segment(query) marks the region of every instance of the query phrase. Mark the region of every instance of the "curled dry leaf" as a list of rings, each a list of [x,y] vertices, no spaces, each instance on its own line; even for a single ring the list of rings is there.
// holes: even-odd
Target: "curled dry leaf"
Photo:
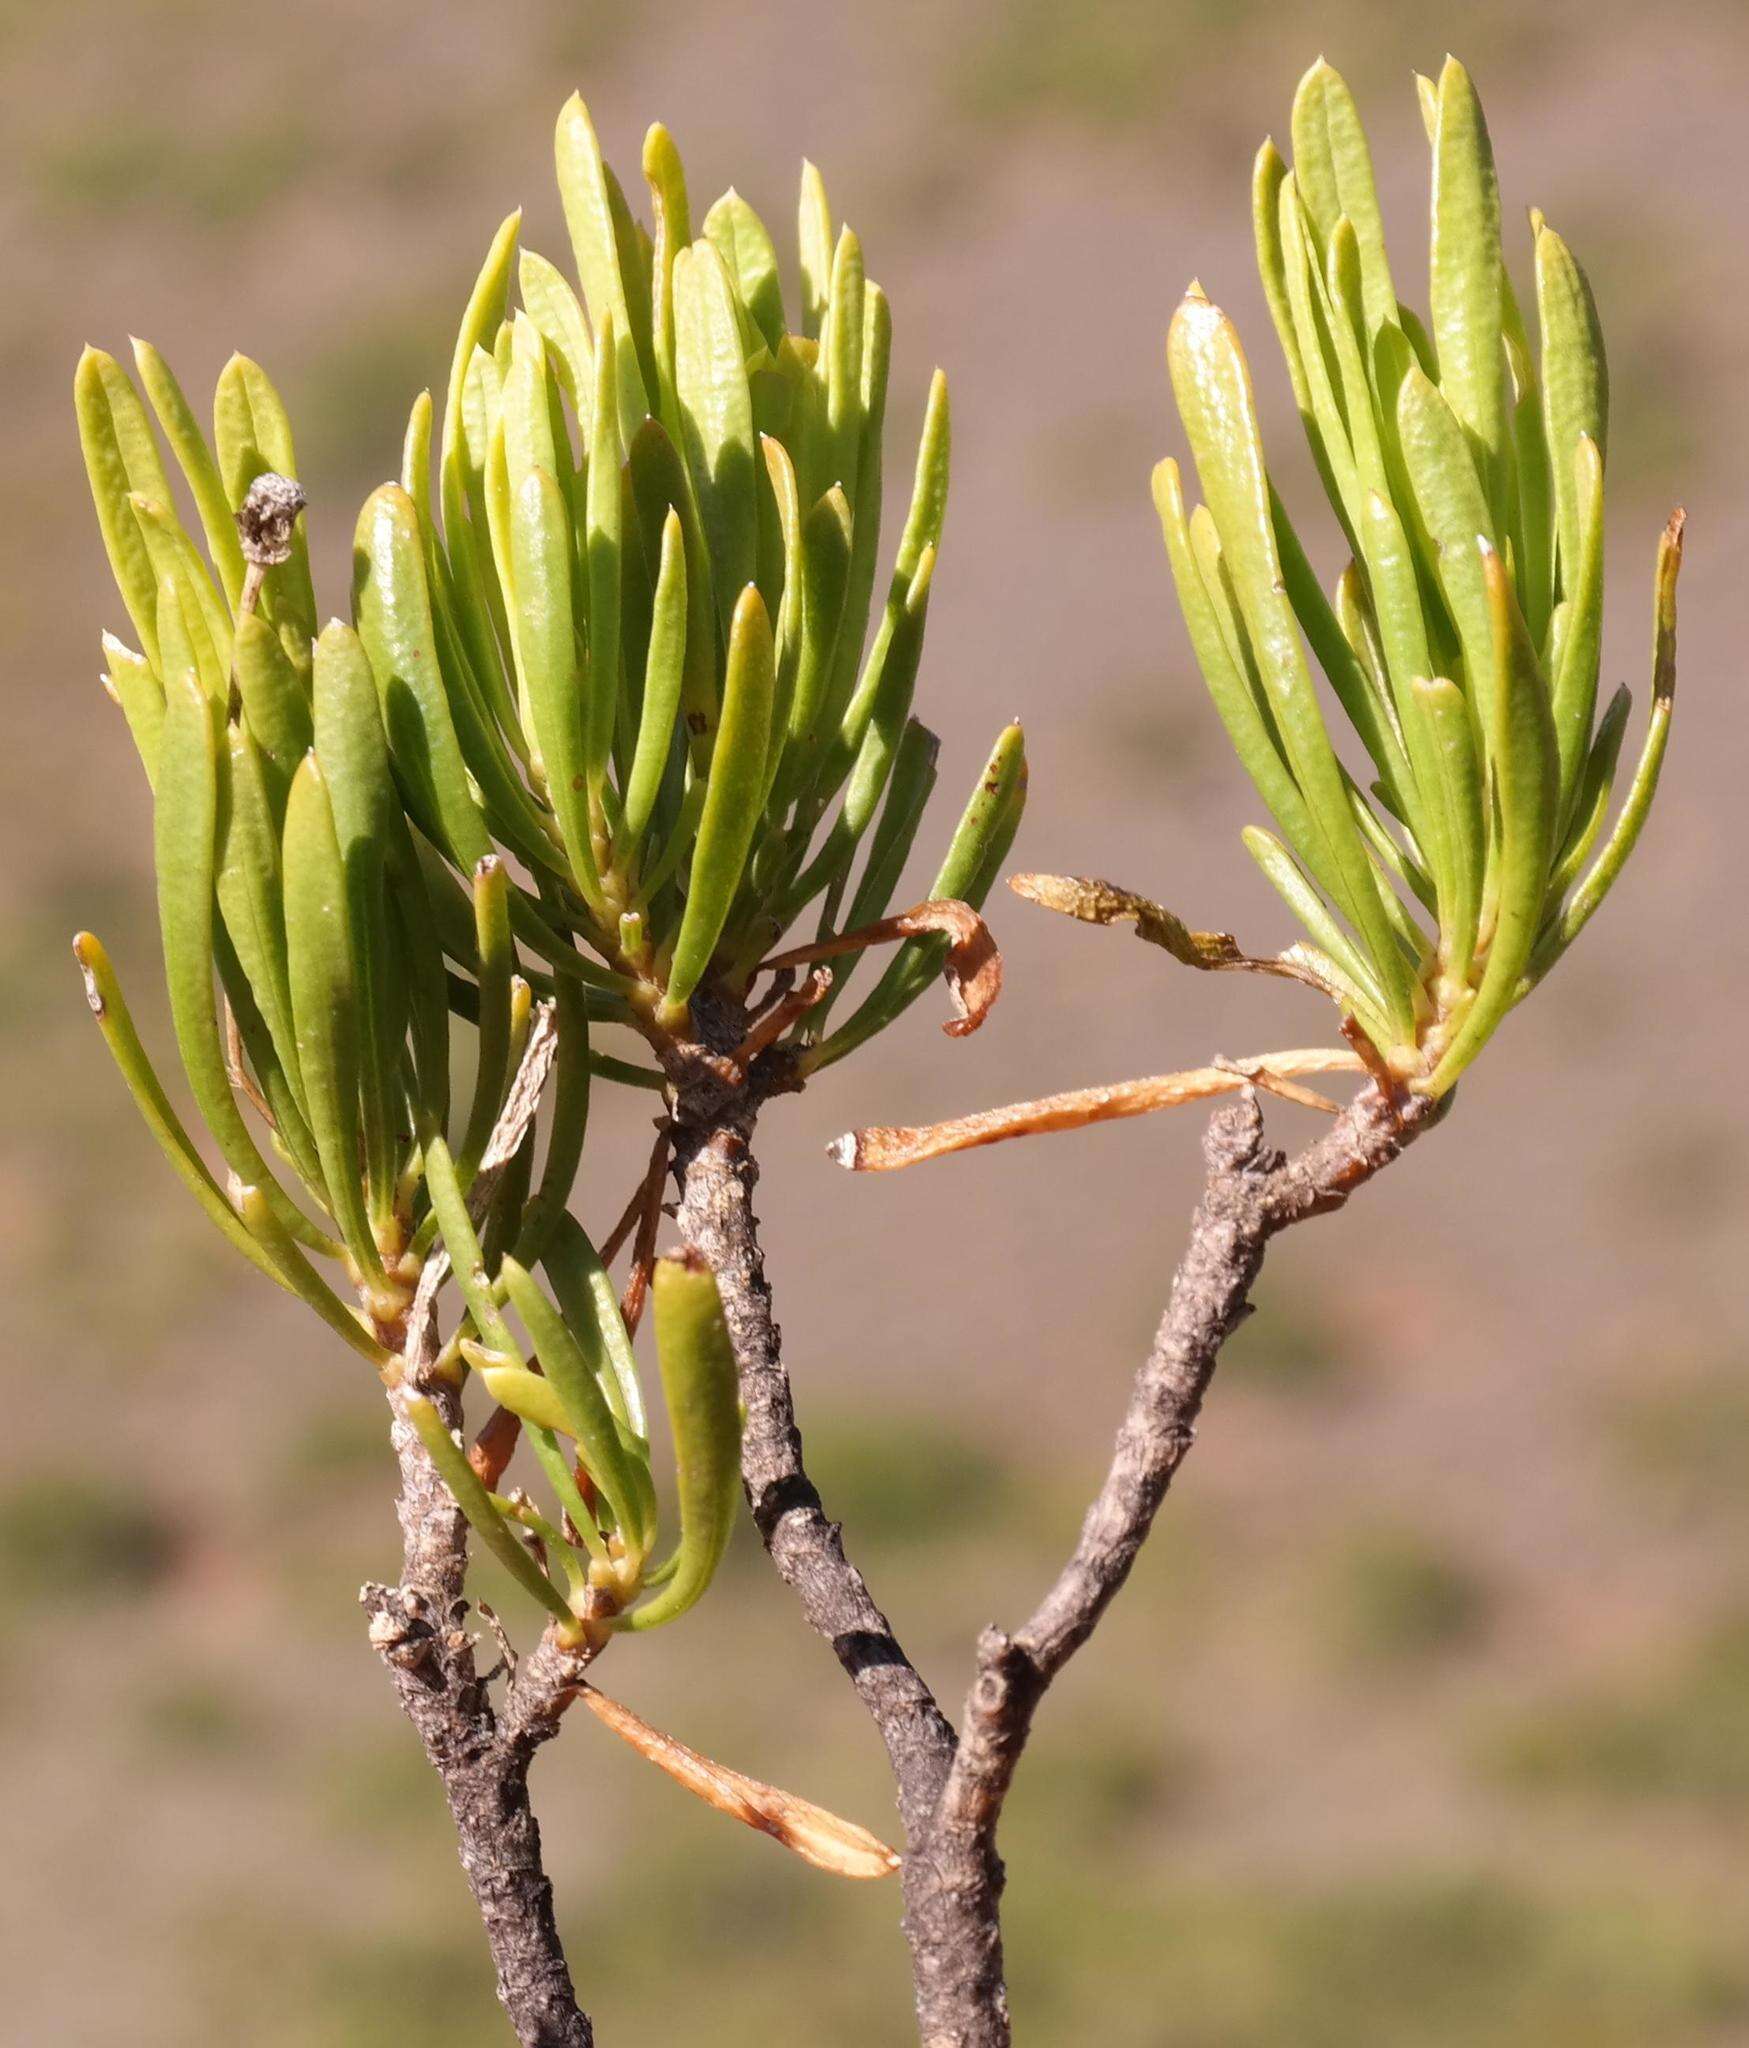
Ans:
[[[1002,959],[991,932],[978,912],[957,898],[932,899],[861,928],[774,955],[760,964],[763,970],[781,971],[885,943],[935,934],[947,936],[949,946],[943,969],[955,1013],[942,1027],[949,1035],[960,1037],[977,1030],[1002,991]]]
[[[650,1725],[632,1710],[581,1682],[577,1692],[586,1708],[635,1750],[709,1805],[774,1838],[814,1867],[846,1877],[868,1879],[887,1876],[899,1868],[900,1857],[871,1832],[805,1800],[716,1763]]]
[[[1138,938],[1164,949],[1181,963],[1205,971],[1234,970],[1257,972],[1295,979],[1309,978],[1290,957],[1268,958],[1246,955],[1231,934],[1192,930],[1166,908],[1130,890],[1102,879],[1021,872],[1009,877],[1009,888],[1026,900],[1077,920],[1103,926],[1132,920]]]
[[[1255,1085],[1324,1111],[1335,1108],[1327,1099],[1295,1086],[1296,1075],[1362,1071],[1362,1060],[1352,1049],[1315,1048],[1283,1051],[1240,1061],[1224,1061],[1195,1069],[1070,1092],[980,1112],[922,1127],[870,1127],[843,1135],[826,1148],[837,1164],[855,1171],[889,1171],[1012,1138],[1085,1127],[1099,1122],[1143,1115]]]

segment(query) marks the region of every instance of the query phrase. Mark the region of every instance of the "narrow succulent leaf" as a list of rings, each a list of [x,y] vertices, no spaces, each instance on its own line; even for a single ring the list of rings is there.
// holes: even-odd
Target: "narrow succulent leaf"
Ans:
[[[396,774],[421,827],[441,842],[456,864],[468,872],[493,848],[477,801],[470,788],[436,654],[433,621],[415,507],[399,485],[385,484],[372,493],[361,512],[354,544],[354,603],[356,628],[372,665]]]
[[[507,1257],[500,1271],[511,1304],[521,1319],[541,1364],[544,1380],[524,1373],[532,1388],[517,1383],[512,1390],[530,1405],[520,1407],[491,1381],[494,1397],[545,1427],[563,1430],[577,1441],[585,1469],[601,1493],[626,1544],[634,1554],[647,1549],[655,1531],[645,1526],[644,1497],[597,1376],[582,1345],[524,1267]],[[532,1411],[541,1397],[534,1389],[543,1389],[548,1398],[539,1414]]]
[[[168,680],[155,800],[155,866],[166,983],[178,1046],[198,1110],[232,1171],[242,1180],[265,1189],[283,1226],[302,1242],[325,1254],[338,1255],[340,1247],[303,1217],[279,1187],[248,1130],[231,1089],[214,1001],[214,918],[218,800],[218,728],[222,714],[189,674]]]
[[[437,1227],[480,1341],[494,1352],[518,1364],[526,1362],[500,1309],[477,1231],[470,1216],[455,1159],[441,1136],[434,1136],[424,1147],[425,1174]]]
[[[333,1331],[387,1378],[397,1365],[397,1357],[372,1334],[360,1312],[347,1305],[314,1267],[290,1236],[262,1189],[239,1184],[236,1194],[236,1212],[250,1238],[271,1264],[267,1269]]]
[[[1248,662],[1248,649],[1236,645],[1219,589],[1209,587],[1186,512],[1178,464],[1167,458],[1153,471],[1153,491],[1189,636],[1207,687],[1243,766],[1294,846],[1316,870],[1326,861],[1319,834],[1280,748],[1279,736]],[[1212,519],[1198,524],[1212,534]]]
[[[1268,881],[1320,950],[1331,958],[1365,1004],[1360,1017],[1382,1051],[1389,1051],[1394,1041],[1377,975],[1339,924],[1287,847],[1271,834],[1258,827],[1246,827],[1242,834],[1244,845]]]
[[[1321,58],[1301,79],[1292,111],[1292,143],[1295,173],[1321,239],[1327,247],[1338,216],[1351,221],[1358,241],[1368,330],[1397,320],[1397,303],[1387,258],[1371,155],[1353,97],[1341,76]]]
[[[576,1220],[567,1214],[560,1219],[541,1261],[567,1325],[581,1345],[590,1368],[619,1421],[640,1441],[648,1435],[642,1388],[614,1286],[595,1247]]]
[[[604,1066],[616,1070],[626,1065],[594,1054],[591,1049],[587,998],[580,984],[561,977],[555,988],[555,1027],[557,1038],[554,1084],[546,1148],[540,1180],[526,1209],[516,1243],[517,1256],[526,1264],[539,1260],[565,1206],[576,1178],[588,1125],[592,1076]],[[610,1071],[608,1078],[623,1079],[623,1074]]]
[[[1321,471],[1333,486],[1330,501],[1353,545],[1363,484],[1350,437],[1350,423],[1342,407],[1340,370],[1317,258],[1292,172],[1281,185],[1279,197],[1283,274],[1310,413],[1309,432]]]
[[[476,865],[473,876],[474,918],[478,965],[478,1055],[473,1098],[460,1145],[455,1156],[455,1170],[461,1186],[468,1187],[490,1140],[509,1083],[511,1060],[511,1005],[515,958],[509,917],[509,880],[500,857],[489,854]]]
[[[1266,140],[1255,158],[1252,186],[1252,205],[1255,248],[1260,276],[1287,369],[1306,438],[1328,498],[1335,503],[1337,487],[1314,411],[1309,381],[1301,352],[1287,276],[1287,258],[1282,235],[1283,190],[1289,174],[1287,166],[1272,140]]]
[[[711,242],[700,239],[678,254],[675,261],[676,377],[686,455],[717,580],[716,595],[724,637],[741,591],[756,575],[755,453],[752,408],[732,287],[721,257]]]
[[[628,458],[639,523],[647,554],[655,553],[670,510],[680,517],[685,550],[687,621],[681,705],[693,767],[700,774],[708,767],[718,716],[716,666],[717,629],[711,557],[683,459],[660,424],[647,420],[630,446]]]
[[[1386,1006],[1399,1029],[1408,1027],[1411,1005],[1409,973],[1395,951],[1315,694],[1281,576],[1249,375],[1230,322],[1203,297],[1187,296],[1175,316],[1167,348],[1174,389],[1211,512],[1216,522],[1272,709],[1295,780],[1328,851],[1329,867],[1341,886],[1340,906],[1352,916],[1383,981]]]
[[[158,423],[189,484],[211,558],[233,613],[237,608],[243,586],[245,567],[233,512],[214,456],[181,387],[163,356],[153,345],[136,337],[132,342],[135,364]]]
[[[1440,371],[1440,389],[1471,442],[1484,475],[1489,503],[1495,503],[1506,451],[1505,366],[1502,338],[1503,266],[1499,194],[1491,146],[1480,103],[1464,67],[1448,57],[1438,84],[1438,128],[1435,142],[1430,269],[1430,309]]]
[[[725,1552],[739,1506],[739,1453],[742,1430],[735,1355],[714,1274],[696,1253],[657,1261],[652,1286],[652,1310],[659,1364],[674,1446],[680,1525],[678,1563],[671,1578],[654,1599],[630,1612],[627,1627],[641,1631],[671,1621],[692,1607],[706,1590]]]
[[[380,1224],[390,1212],[398,1168],[397,1111],[406,991],[397,987],[389,928],[388,884],[391,849],[401,854],[400,866],[411,864],[371,667],[356,633],[338,621],[331,621],[316,643],[313,670],[316,755],[328,790],[343,875],[359,1017],[358,1042],[365,1165],[373,1216]]]
[[[101,638],[106,666],[101,678],[108,693],[121,708],[150,786],[155,783],[158,752],[164,713],[164,687],[146,659],[106,632]]]
[[[442,489],[445,536],[453,553],[456,545],[456,526],[468,516],[467,473],[470,441],[465,422],[468,383],[477,351],[488,348],[504,317],[512,265],[515,260],[521,222],[520,209],[501,222],[471,291],[454,347],[446,395],[443,426]]]
[[[1634,850],[1658,787],[1673,711],[1675,678],[1676,586],[1681,563],[1684,514],[1676,512],[1660,541],[1655,588],[1653,695],[1647,731],[1631,785],[1603,850],[1561,915],[1545,957],[1537,961],[1537,974],[1543,973],[1578,934],[1600,906]]]
[[[556,134],[557,173],[566,221],[589,314],[597,334],[610,316],[619,335],[631,337],[634,331],[615,218],[612,184],[588,110],[575,93],[560,112]],[[628,445],[650,408],[634,352],[628,349],[616,365],[620,431]]]
[[[1558,925],[1565,898],[1591,854],[1606,820],[1633,695],[1625,685],[1618,687],[1597,726],[1573,802],[1565,840],[1550,879],[1545,916],[1545,937],[1551,925]]]
[[[236,1250],[289,1293],[298,1291],[280,1264],[248,1230],[225,1197],[176,1114],[140,1040],[106,951],[92,933],[80,932],[72,944],[84,978],[87,1002],[122,1078],[154,1139],[177,1175],[218,1230]],[[359,1339],[366,1334],[354,1324]]]
[[[255,477],[269,471],[296,478],[297,466],[289,422],[282,400],[260,364],[234,354],[220,375],[215,395],[214,438],[219,469],[233,511],[240,507]],[[289,560],[266,571],[261,600],[263,610],[281,634],[289,656],[302,673],[307,671],[318,620],[302,520],[294,527]]]
[[[816,339],[820,336],[827,309],[834,244],[832,221],[823,180],[815,165],[804,158],[798,212],[798,236],[801,272],[804,336]]]
[[[660,564],[656,579],[636,748],[625,790],[621,825],[613,852],[616,863],[629,863],[642,848],[671,749],[675,723],[680,707],[687,649],[688,595],[684,534],[679,514],[670,507],[662,526]]]
[[[168,504],[136,492],[129,500],[159,579],[159,602],[162,609],[165,583],[173,582],[201,659],[203,679],[212,695],[225,695],[230,664],[232,632],[229,612],[201,557],[173,509]]]
[[[313,732],[309,692],[272,627],[253,612],[238,620],[233,647],[233,676],[249,729],[266,756],[281,811],[292,777],[310,748]]]
[[[572,554],[568,514],[562,491],[547,470],[531,469],[513,501],[511,521],[519,659],[533,730],[573,879],[587,901],[599,900],[599,884],[590,817],[583,694],[578,673],[571,590]]]
[[[451,1495],[482,1542],[527,1592],[573,1632],[577,1630],[576,1618],[560,1591],[534,1561],[497,1507],[432,1402],[424,1395],[410,1394],[404,1398],[404,1410]]]
[[[673,271],[676,255],[692,241],[690,201],[682,161],[672,136],[664,125],[656,122],[646,133],[641,164],[651,194],[654,228],[651,258],[652,345],[658,386],[657,410],[669,432],[678,435],[680,427],[675,380],[675,324],[673,290]]]
[[[259,750],[247,729],[233,723],[223,733],[229,764],[220,778],[216,842],[216,890],[225,928],[281,1067],[307,1120],[291,1006],[282,885],[278,815],[270,798]]]
[[[1442,393],[1416,368],[1408,370],[1396,402],[1400,444],[1414,494],[1417,516],[1437,571],[1439,586],[1461,643],[1464,687],[1474,702],[1483,730],[1491,729],[1495,641],[1477,536],[1494,543],[1494,528],[1469,441]]]
[[[760,591],[774,622],[777,654],[777,678],[773,712],[774,743],[768,752],[767,798],[785,749],[800,660],[800,631],[804,581],[802,511],[799,487],[791,457],[780,441],[762,433],[761,450],[768,489],[761,494]]]
[[[852,513],[842,490],[834,486],[817,501],[803,520],[798,661],[789,714],[790,751],[773,786],[773,805],[781,810],[790,798],[816,786],[832,739],[828,707],[851,570]]]
[[[929,901],[958,900],[980,907],[1017,831],[1025,799],[1027,775],[1023,731],[1016,723],[1001,732],[965,807],[929,892]],[[940,969],[946,942],[939,937],[910,939],[897,950],[875,987],[846,1022],[803,1055],[803,1066],[811,1074],[845,1056],[895,1020],[921,994]]]
[[[737,892],[757,821],[762,797],[775,682],[773,641],[769,619],[756,587],[749,582],[742,591],[730,626],[723,704],[693,856],[686,904],[668,973],[665,1009],[682,1012],[705,974]]]
[[[1486,840],[1483,775],[1471,715],[1461,691],[1447,679],[1416,677],[1411,686],[1426,723],[1442,796],[1446,827],[1445,893],[1440,906],[1442,965],[1456,985],[1467,982],[1476,943],[1486,860]]]
[[[313,753],[295,775],[287,804],[283,846],[285,918],[291,1006],[296,1031],[297,1063],[331,1208],[352,1259],[367,1283],[383,1284],[384,1276],[362,1189],[359,1108],[359,1006],[347,912],[347,888],[326,781]]]
[[[412,405],[403,435],[400,483],[415,506],[428,559],[432,557],[437,541],[432,512],[431,482],[432,474],[434,410],[430,389],[419,392]]]
[[[769,349],[776,355],[787,329],[775,248],[770,235],[755,210],[731,187],[708,211],[702,224],[703,233],[717,247],[742,302],[747,306]]]
[[[1604,482],[1602,458],[1596,442],[1581,434],[1573,458],[1579,516],[1579,541],[1565,586],[1565,620],[1557,664],[1551,676],[1553,714],[1559,750],[1562,812],[1565,817],[1577,790],[1592,737],[1602,644],[1604,552]]]
[[[228,663],[222,657],[198,593],[182,564],[166,554],[157,597],[158,650],[166,673],[195,672],[207,694],[222,706],[228,699]],[[137,514],[151,511],[146,500],[132,500]],[[141,517],[142,533],[151,532],[150,517]]]
[[[1482,557],[1495,640],[1494,731],[1489,751],[1499,815],[1499,850],[1493,926],[1477,995],[1426,1086],[1431,1095],[1446,1092],[1480,1050],[1514,1002],[1538,936],[1558,831],[1559,757],[1547,690],[1500,556],[1483,544]]]
[[[556,375],[570,400],[587,438],[593,418],[595,374],[594,349],[586,316],[576,295],[563,273],[545,257],[526,247],[520,251],[518,276],[521,301],[546,342]]]
[[[849,227],[842,228],[833,256],[826,323],[822,337],[822,362],[825,369],[831,480],[841,484],[848,498],[855,504],[861,433],[862,358],[866,277],[860,241]]]
[[[145,412],[131,382],[111,355],[87,346],[80,358],[74,381],[75,410],[83,456],[104,545],[120,594],[151,667],[162,673],[156,632],[157,576],[128,499],[133,492],[168,502],[169,488]]]
[[[620,602],[622,545],[620,443],[606,410],[608,382],[618,358],[612,322],[603,322],[598,359],[599,384],[596,395],[595,428],[588,451],[584,544],[588,606],[588,672],[583,739],[583,766],[588,790],[598,792],[606,775],[621,687],[621,635]]]
[[[845,930],[857,930],[882,918],[890,905],[919,830],[936,780],[940,739],[913,717],[906,724],[863,871],[842,923]],[[864,956],[858,951],[835,961],[833,986],[820,1007],[815,1023],[822,1023]]]
[[[1561,590],[1570,595],[1579,576],[1584,544],[1583,487],[1573,464],[1581,436],[1590,439],[1601,457],[1607,454],[1608,375],[1601,330],[1588,280],[1563,239],[1539,220],[1535,240],[1536,289],[1542,340],[1543,419],[1553,485]]]

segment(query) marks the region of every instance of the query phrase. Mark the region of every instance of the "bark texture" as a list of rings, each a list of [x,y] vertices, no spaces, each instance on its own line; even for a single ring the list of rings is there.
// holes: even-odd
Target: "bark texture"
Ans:
[[[442,1783],[457,1834],[461,1862],[488,1937],[501,2001],[522,2048],[593,2048],[592,2025],[578,2003],[556,1926],[551,1885],[542,1865],[540,1833],[529,1796],[528,1771],[537,1748],[554,1734],[587,1660],[545,1636],[532,1654],[508,1669],[506,1695],[496,1709],[476,1665],[474,1637],[465,1625],[466,1523],[397,1403],[392,1433],[401,1473],[400,1516],[403,1533],[403,1576],[399,1586],[368,1584],[361,1591],[372,1644],[388,1668],[402,1706]],[[435,1383],[427,1390],[453,1425],[455,1402]]]

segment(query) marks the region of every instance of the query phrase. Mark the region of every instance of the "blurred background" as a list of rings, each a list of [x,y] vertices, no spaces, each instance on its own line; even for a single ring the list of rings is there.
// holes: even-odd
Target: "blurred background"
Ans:
[[[353,510],[395,465],[408,401],[446,373],[452,329],[492,228],[521,202],[533,245],[564,254],[549,143],[559,103],[580,85],[629,188],[648,120],[672,124],[700,203],[733,180],[787,238],[800,156],[818,160],[896,309],[894,431],[911,437],[933,363],[955,381],[955,485],[919,709],[944,735],[939,838],[1001,720],[1023,716],[1035,769],[1019,864],[1108,874],[1265,950],[1289,930],[1236,836],[1257,811],[1186,654],[1146,481],[1175,440],[1161,358],[1169,310],[1194,272],[1248,334],[1282,484],[1327,577],[1337,568],[1251,267],[1248,165],[1320,50],[1350,77],[1372,130],[1399,272],[1424,297],[1425,156],[1411,76],[1455,45],[1485,96],[1523,279],[1525,205],[1542,205],[1591,267],[1615,371],[1607,684],[1646,677],[1653,542],[1673,501],[1691,508],[1677,731],[1657,816],[1608,911],[1465,1084],[1455,1116],[1350,1210],[1279,1245],[1217,1379],[1198,1450],[1106,1629],[1051,1694],[1006,1821],[1013,1997],[1023,2040],[1142,2048],[1627,2048],[1749,2042],[1749,1408],[1745,1248],[1742,664],[1747,17],[1726,0],[1667,14],[1613,0],[1433,9],[1333,0],[771,0],[765,5],[166,0],[8,0],[0,9],[7,482],[0,494],[0,666],[11,727],[0,807],[0,1243],[12,1359],[0,1472],[3,2038],[14,2043],[477,2044],[505,2038],[439,1795],[364,1638],[355,1589],[398,1559],[380,1399],[354,1362],[234,1260],[169,1180],[87,1024],[67,936],[87,923],[109,940],[151,1046],[165,1053],[142,777],[97,676],[99,627],[119,623],[77,455],[68,388],[79,345],[149,335],[198,395],[236,346],[266,362],[291,404],[324,603],[343,610]],[[1327,1022],[1295,989],[1207,976],[1000,896],[1010,994],[979,1037],[949,1042],[933,997],[856,1062],[767,1114],[762,1215],[815,1475],[907,1645],[956,1709],[979,1625],[1022,1616],[1072,1540],[1165,1293],[1200,1176],[1192,1113],[858,1181],[822,1156],[835,1132],[1306,1041]],[[573,1967],[606,2042],[903,2044],[911,2035],[896,1886],[836,1886],[711,1815],[582,1719],[538,1763],[536,1786]],[[749,1536],[697,1618],[614,1655],[603,1682],[688,1742],[891,1829],[877,1741]],[[648,1143],[643,1099],[601,1111],[582,1213],[598,1232],[621,1207]],[[1307,1135],[1303,1112],[1269,1106],[1278,1141]]]

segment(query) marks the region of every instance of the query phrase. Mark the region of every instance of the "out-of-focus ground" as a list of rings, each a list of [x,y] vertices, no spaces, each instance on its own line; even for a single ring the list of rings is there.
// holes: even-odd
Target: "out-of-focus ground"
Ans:
[[[803,152],[821,162],[897,312],[896,421],[913,421],[933,362],[955,378],[955,485],[923,686],[944,743],[943,820],[1002,718],[1026,718],[1035,773],[1021,862],[1112,874],[1265,947],[1288,931],[1236,837],[1256,812],[1185,653],[1145,480],[1174,439],[1160,352],[1169,309],[1193,271],[1243,322],[1291,501],[1313,511],[1249,256],[1248,162],[1321,48],[1363,95],[1397,246],[1418,297],[1425,166],[1411,77],[1455,41],[1483,86],[1513,221],[1540,202],[1591,264],[1615,363],[1608,681],[1645,677],[1653,537],[1676,496],[1691,507],[1677,736],[1648,841],[1606,913],[1465,1085],[1452,1120],[1348,1213],[1279,1247],[1217,1382],[1198,1450],[1122,1603],[1047,1705],[1006,1829],[1015,2008],[1026,2040],[1144,2048],[1688,2048],[1749,2040],[1749,1479],[1743,1082],[1745,243],[1749,26],[1736,6],[1363,7],[1357,0],[996,0],[625,5],[11,1],[0,10],[5,488],[0,494],[0,964],[1,1240],[10,1353],[0,1475],[5,1855],[0,1861],[0,2037],[47,2044],[479,2044],[502,2036],[439,1798],[363,1639],[355,1588],[396,1559],[380,1401],[353,1364],[225,1253],[165,1174],[87,1026],[65,939],[81,923],[105,933],[161,1051],[144,793],[127,737],[96,683],[98,627],[118,620],[76,455],[67,388],[79,344],[149,334],[203,390],[234,345],[263,357],[291,401],[328,605],[340,610],[353,508],[394,465],[407,401],[446,371],[452,326],[491,228],[520,201],[535,245],[563,251],[547,151],[556,108],[580,84],[630,185],[647,120],[673,125],[700,196],[733,180],[781,226]],[[1071,1540],[1168,1281],[1198,1177],[1196,1118],[1125,1126],[859,1182],[822,1157],[834,1132],[1288,1043],[1325,1028],[1297,991],[1185,975],[1119,936],[1069,927],[1002,897],[1009,997],[975,1041],[941,1038],[938,1002],[768,1120],[762,1213],[818,1479],[914,1653],[956,1702],[979,1624],[1018,1617]],[[895,1888],[833,1885],[695,1806],[585,1720],[540,1760],[536,1781],[573,1964],[606,2042],[900,2044],[909,2022]],[[876,1744],[835,1668],[745,1540],[697,1618],[614,1653],[602,1680],[695,1745],[890,1826]],[[583,1213],[599,1229],[621,1205],[643,1148],[643,1104],[601,1116]]]

